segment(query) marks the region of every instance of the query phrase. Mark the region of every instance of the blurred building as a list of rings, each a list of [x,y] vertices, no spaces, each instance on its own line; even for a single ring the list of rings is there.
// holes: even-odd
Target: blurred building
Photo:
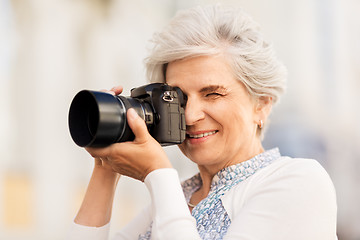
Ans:
[[[80,205],[93,165],[91,157],[73,144],[67,129],[67,112],[73,96],[81,89],[104,89],[120,84],[124,86],[126,96],[131,88],[145,83],[145,72],[143,62],[150,44],[149,40],[155,31],[159,31],[178,10],[200,4],[215,3],[210,0],[174,0],[170,1],[160,0],[149,1],[143,0],[124,1],[118,0],[81,0],[75,1],[53,0],[44,1],[38,0],[0,0],[0,154],[0,239],[31,240],[63,239],[70,223]],[[306,0],[302,1],[276,0],[269,1],[259,0],[229,0],[220,2],[243,7],[260,24],[265,35],[272,40],[279,57],[289,69],[288,91],[273,112],[272,124],[263,143],[267,148],[279,146],[282,153],[294,157],[315,158],[327,169],[337,189],[339,212],[338,226],[339,240],[360,240],[360,191],[359,187],[360,133],[358,122],[360,118],[359,104],[360,76],[360,2],[355,0]],[[112,232],[122,226],[144,206],[148,204],[149,196],[143,184],[124,177],[120,182],[114,205]],[[176,147],[167,147],[166,151],[183,179],[196,173],[196,167],[180,154]]]

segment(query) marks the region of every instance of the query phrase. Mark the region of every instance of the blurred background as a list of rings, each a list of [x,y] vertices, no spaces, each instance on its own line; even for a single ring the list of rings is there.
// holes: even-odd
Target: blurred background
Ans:
[[[201,4],[212,3],[216,1],[172,0],[71,0],[0,0],[0,189],[0,240],[33,240],[64,239],[83,197],[93,166],[93,161],[90,156],[72,142],[67,128],[67,115],[70,103],[75,94],[82,89],[108,89],[119,84],[125,87],[124,94],[129,95],[130,88],[146,84],[143,60],[146,56],[150,45],[149,40],[154,32],[161,30],[177,10]],[[337,190],[338,206],[338,234],[340,240],[360,240],[360,174],[360,130],[359,126],[360,80],[360,0],[229,0],[220,2],[244,8],[261,26],[264,33],[273,43],[279,57],[289,69],[288,90],[272,114],[272,123],[264,142],[267,149],[278,145],[284,156],[316,158],[329,173]],[[114,205],[112,232],[121,227],[149,202],[149,195],[142,183],[124,177],[120,180]],[[166,151],[183,179],[193,175],[197,168],[179,153],[177,147],[167,147]]]

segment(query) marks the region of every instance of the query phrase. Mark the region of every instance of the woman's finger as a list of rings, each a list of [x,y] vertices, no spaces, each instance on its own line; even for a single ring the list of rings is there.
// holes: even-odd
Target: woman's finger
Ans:
[[[108,147],[100,148],[87,147],[85,148],[86,150],[92,157],[97,158],[106,157],[110,155],[112,148],[111,150],[111,146]]]
[[[149,136],[149,133],[146,125],[144,120],[141,118],[140,117],[133,108],[130,108],[127,112],[127,118],[129,125],[133,132],[135,136],[135,141],[138,142],[142,142],[147,140]]]
[[[123,87],[121,86],[116,86],[114,87],[109,91],[111,91],[115,93],[115,95],[118,95],[122,93],[123,89]]]
[[[115,95],[115,92],[111,90],[101,89],[100,92],[109,93],[107,94]]]

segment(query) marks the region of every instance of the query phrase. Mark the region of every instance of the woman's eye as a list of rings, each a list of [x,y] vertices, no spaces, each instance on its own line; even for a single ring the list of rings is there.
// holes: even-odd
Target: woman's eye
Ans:
[[[206,97],[213,97],[222,96],[222,94],[215,92],[211,93],[206,94]]]

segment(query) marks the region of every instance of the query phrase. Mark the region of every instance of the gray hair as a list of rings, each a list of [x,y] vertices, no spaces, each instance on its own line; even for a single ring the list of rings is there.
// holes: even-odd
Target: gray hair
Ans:
[[[277,60],[272,47],[263,37],[259,30],[259,25],[240,9],[218,5],[192,8],[187,10],[179,11],[166,28],[162,32],[154,34],[153,41],[154,45],[150,53],[149,57],[145,60],[147,72],[147,77],[150,82],[165,82],[165,75],[167,64],[174,61],[192,57],[223,54],[232,68],[236,78],[244,84],[251,96],[255,97],[267,96],[271,97],[274,103],[278,101],[279,97],[285,88],[286,74],[286,70],[282,63]]]

